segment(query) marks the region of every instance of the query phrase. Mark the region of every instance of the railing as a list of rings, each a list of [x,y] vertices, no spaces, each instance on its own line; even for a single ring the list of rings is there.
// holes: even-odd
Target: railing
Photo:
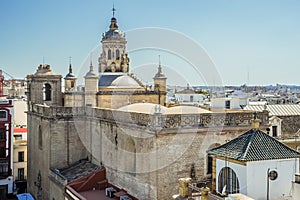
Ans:
[[[33,105],[32,110],[35,113],[48,117],[88,117],[97,118],[101,120],[111,121],[155,128],[158,127],[166,129],[171,128],[200,128],[215,127],[238,126],[250,126],[253,118],[253,111],[232,112],[225,113],[227,112],[202,113],[196,114],[154,114],[138,113],[121,111],[108,109],[104,109],[89,107],[51,107],[40,105]],[[257,112],[257,118],[261,120],[261,125],[268,125],[269,121],[268,118],[268,111]]]

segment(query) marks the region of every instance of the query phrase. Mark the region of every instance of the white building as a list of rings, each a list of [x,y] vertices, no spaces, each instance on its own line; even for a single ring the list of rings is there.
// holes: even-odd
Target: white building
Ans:
[[[215,170],[213,172],[215,179],[213,190],[220,194],[226,195],[236,193],[241,193],[257,200],[261,200],[270,199],[270,200],[291,198],[292,182],[294,179],[294,175],[299,172],[299,159],[300,153],[288,147],[262,131],[256,129],[252,129],[238,137],[218,147],[209,150],[208,153],[214,157]]]
[[[230,96],[226,97],[212,98],[211,101],[211,106],[212,108],[223,109],[232,109],[237,110],[242,109],[246,106],[248,105],[248,95],[245,93],[241,91],[234,91]]]

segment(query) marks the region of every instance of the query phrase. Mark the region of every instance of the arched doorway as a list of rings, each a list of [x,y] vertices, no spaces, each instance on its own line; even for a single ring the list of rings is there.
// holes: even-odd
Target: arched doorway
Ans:
[[[225,193],[228,194],[239,193],[240,189],[239,182],[238,178],[235,172],[229,167],[223,167],[220,172],[218,178],[218,191],[223,194]]]

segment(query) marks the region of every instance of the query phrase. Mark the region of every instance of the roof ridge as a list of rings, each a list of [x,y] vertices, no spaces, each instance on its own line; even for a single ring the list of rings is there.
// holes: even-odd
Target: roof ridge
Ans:
[[[254,141],[254,137],[256,134],[256,130],[252,129],[251,129],[247,132],[245,133],[248,134],[250,133],[251,135],[248,140],[246,144],[244,145],[243,152],[243,156],[241,156],[241,160],[245,160],[249,150],[251,146],[253,139]]]

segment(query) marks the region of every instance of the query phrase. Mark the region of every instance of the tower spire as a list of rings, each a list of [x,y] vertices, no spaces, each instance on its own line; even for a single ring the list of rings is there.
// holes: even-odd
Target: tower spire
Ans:
[[[158,55],[159,59],[159,63],[158,72],[160,75],[162,73],[161,64],[160,55]]]
[[[114,19],[116,9],[114,7],[114,3],[113,5],[112,11],[113,13],[113,17]]]
[[[159,63],[158,70],[155,76],[155,78],[165,78],[164,74],[162,72],[161,62],[160,55],[159,56]]]
[[[113,17],[111,19],[110,30],[117,30],[118,28],[117,21],[115,17],[115,12],[116,10],[113,3],[112,13],[113,11]]]
[[[72,57],[70,55],[69,60],[69,73],[71,74],[72,73],[72,69],[71,60]]]
[[[92,58],[92,52],[90,55],[90,71],[93,71]]]

